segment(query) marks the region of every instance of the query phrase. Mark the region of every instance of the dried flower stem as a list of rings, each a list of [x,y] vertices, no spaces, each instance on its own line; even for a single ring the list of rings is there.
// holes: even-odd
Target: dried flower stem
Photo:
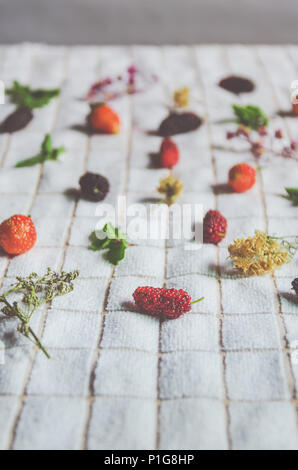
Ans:
[[[203,300],[204,300],[205,297],[202,297],[197,300],[191,302],[192,305],[198,303]]]
[[[255,237],[249,237],[246,239],[237,239],[228,248],[230,255],[235,267],[242,273],[246,275],[261,275],[273,272],[273,271],[286,263],[290,262],[298,249],[298,236],[293,244],[287,240],[287,237],[277,237],[271,236],[263,232],[255,230]],[[282,243],[278,243],[280,239]]]
[[[16,318],[19,320],[18,331],[27,338],[32,338],[39,349],[50,359],[50,356],[41,342],[32,329],[29,324],[32,316],[36,310],[44,304],[50,302],[56,297],[70,293],[74,289],[73,282],[79,275],[79,271],[67,273],[63,272],[60,274],[54,272],[49,268],[44,276],[39,277],[35,272],[24,278],[20,277],[16,278],[16,283],[12,284],[11,289],[0,295],[0,303],[5,304],[0,313],[10,318]],[[21,301],[10,303],[7,297],[14,293],[18,293],[22,294]]]

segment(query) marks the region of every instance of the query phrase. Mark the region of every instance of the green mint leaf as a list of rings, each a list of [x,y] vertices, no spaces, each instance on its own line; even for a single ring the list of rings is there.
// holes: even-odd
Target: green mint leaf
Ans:
[[[6,90],[6,94],[10,97],[10,101],[15,104],[19,107],[24,107],[29,109],[33,109],[40,108],[45,106],[54,98],[58,97],[60,93],[60,89],[40,89],[32,90],[29,86],[25,86],[21,85],[18,81],[14,81],[12,87]]]
[[[120,261],[124,259],[127,246],[127,243],[123,240],[113,240],[109,248],[109,250],[107,254],[107,258],[112,265],[117,265]]]
[[[267,127],[269,120],[265,113],[258,107],[253,105],[239,106],[241,105],[233,105],[233,110],[239,124],[246,126],[254,130],[258,130],[262,126]]]
[[[48,160],[52,160],[56,161],[61,154],[65,152],[65,148],[63,147],[53,149],[52,144],[52,140],[51,135],[47,134],[44,139],[41,145],[41,150],[39,154],[35,156],[21,161],[16,164],[16,168],[24,167],[28,167],[33,166],[37,164],[41,164]]]
[[[287,191],[288,195],[288,199],[289,199],[296,205],[298,205],[298,188],[292,188],[286,187],[285,190]]]
[[[89,238],[91,243],[90,249],[94,251],[107,250],[106,257],[108,261],[114,265],[117,265],[125,256],[125,252],[128,245],[126,239],[126,235],[120,232],[119,229],[114,227],[111,223],[107,223],[103,228],[102,232],[106,234],[106,238],[102,239],[98,238],[96,231],[92,232]]]
[[[114,226],[110,223],[108,223],[104,226],[103,231],[107,234],[107,238],[110,239],[116,239],[117,237],[116,230]]]

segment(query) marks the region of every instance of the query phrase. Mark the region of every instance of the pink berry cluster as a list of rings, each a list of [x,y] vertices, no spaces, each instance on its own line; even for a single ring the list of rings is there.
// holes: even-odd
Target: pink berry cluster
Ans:
[[[86,97],[87,101],[97,101],[99,100],[105,102],[113,100],[127,94],[133,94],[144,91],[147,86],[157,81],[157,76],[153,74],[149,75],[149,76],[138,69],[134,65],[130,65],[123,75],[119,75],[113,78],[111,77],[107,77],[96,82],[90,87]]]
[[[252,132],[249,128],[240,124],[235,132],[229,131],[226,134],[227,141],[237,137],[244,139],[249,145],[250,150],[255,158],[259,158],[267,152],[279,156],[298,160],[298,142],[293,140],[289,142],[285,142],[283,133],[281,129],[277,129],[271,136],[265,126],[260,126],[256,132]],[[269,137],[269,144],[265,143],[264,137]],[[277,141],[282,142],[282,145],[277,145]]]

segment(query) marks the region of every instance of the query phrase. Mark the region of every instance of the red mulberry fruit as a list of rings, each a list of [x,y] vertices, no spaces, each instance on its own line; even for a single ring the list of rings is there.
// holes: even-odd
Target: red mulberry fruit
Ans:
[[[141,312],[169,319],[175,319],[190,311],[192,304],[204,299],[202,298],[195,302],[191,302],[191,297],[183,290],[160,288],[147,287],[138,287],[134,293],[133,296],[136,306]]]

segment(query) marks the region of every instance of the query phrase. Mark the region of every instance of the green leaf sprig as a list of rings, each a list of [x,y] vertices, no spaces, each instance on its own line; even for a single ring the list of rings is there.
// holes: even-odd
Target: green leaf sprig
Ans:
[[[52,137],[47,133],[41,145],[40,153],[33,157],[23,160],[19,161],[16,165],[17,168],[25,167],[29,167],[33,166],[37,164],[41,164],[48,160],[57,161],[60,155],[66,151],[65,147],[53,148],[52,141]]]
[[[261,126],[268,127],[269,120],[265,113],[257,106],[251,105],[242,106],[234,104],[232,107],[238,123],[239,125],[243,125],[253,130],[258,130]]]
[[[285,189],[288,195],[287,198],[293,202],[295,204],[293,205],[298,205],[298,188],[292,188],[286,187]]]
[[[108,260],[111,264],[116,265],[125,258],[125,251],[129,244],[126,240],[126,235],[120,232],[119,229],[114,227],[111,223],[107,223],[103,228],[102,231],[106,236],[101,239],[97,236],[97,232],[95,231],[91,233],[90,238],[91,244],[90,249],[94,251],[107,250],[106,256]]]
[[[56,297],[68,294],[73,291],[74,287],[73,282],[79,275],[79,271],[69,272],[70,273],[63,272],[59,274],[48,268],[46,274],[40,277],[35,272],[26,277],[17,277],[15,282],[8,291],[0,295],[0,303],[4,304],[0,312],[7,317],[12,318],[16,318],[19,320],[18,331],[27,338],[33,339],[37,347],[50,359],[50,356],[43,345],[30,326],[30,321],[35,311],[42,305],[51,301]],[[8,299],[11,294],[22,294],[21,302],[15,302],[10,303]]]
[[[58,97],[60,93],[60,89],[39,89],[33,90],[28,86],[21,85],[18,81],[14,81],[12,87],[6,90],[6,94],[10,97],[10,101],[18,107],[22,107],[30,109],[34,109],[43,107],[47,105],[52,99]]]

